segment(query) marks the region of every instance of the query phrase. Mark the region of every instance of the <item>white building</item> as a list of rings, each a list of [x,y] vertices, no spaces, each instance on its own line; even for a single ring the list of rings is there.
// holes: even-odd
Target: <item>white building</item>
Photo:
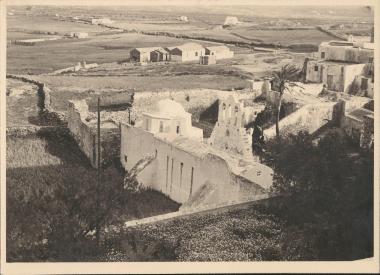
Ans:
[[[111,19],[107,18],[92,18],[91,20],[91,24],[111,24],[114,22]]]
[[[190,200],[200,200],[204,203],[212,205],[233,201],[252,200],[268,196],[268,189],[272,183],[272,169],[259,163],[243,159],[239,156],[216,149],[201,141],[202,130],[191,126],[191,115],[185,112],[181,105],[171,100],[163,100],[157,103],[155,111],[143,114],[143,119],[134,126],[127,124],[121,124],[121,144],[120,157],[123,167],[129,171],[139,162],[149,156],[155,156],[154,160],[138,175],[137,179],[143,186],[157,190],[167,195],[177,202],[184,203]],[[215,186],[211,191],[198,197],[199,193],[208,186]]]
[[[201,56],[205,55],[205,49],[202,45],[195,43],[189,42],[191,43],[186,43],[182,45],[173,47],[168,47],[167,49],[170,53],[170,59],[176,61],[180,61],[184,62],[193,61],[199,62]]]
[[[239,23],[238,18],[233,16],[227,16],[225,19],[225,20],[223,25],[226,26],[230,26],[235,25]]]
[[[318,52],[314,54],[315,58],[307,62],[306,73],[306,82],[323,83],[327,86],[327,89],[339,92],[361,94],[371,97],[373,97],[373,58],[374,56],[373,43],[364,43],[344,41],[331,41],[329,42],[323,42],[320,44]]]

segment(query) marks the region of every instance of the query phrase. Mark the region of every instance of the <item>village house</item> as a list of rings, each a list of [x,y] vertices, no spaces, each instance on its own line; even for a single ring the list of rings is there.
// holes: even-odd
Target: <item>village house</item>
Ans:
[[[167,49],[170,53],[170,59],[174,61],[179,61],[183,62],[194,61],[199,62],[201,56],[205,55],[205,49],[202,45],[195,43],[189,42],[191,43],[186,43],[182,45],[173,47],[168,47]]]
[[[230,50],[227,46],[223,45],[219,45],[217,46],[209,46],[205,48],[205,54],[208,55],[215,55],[218,60],[222,59],[226,59],[233,58],[234,54],[234,52]]]
[[[362,94],[373,98],[373,67],[374,45],[373,43],[364,43],[345,41],[332,41],[320,43],[318,53],[314,54],[315,58],[307,61],[306,74],[305,82],[324,83],[329,90],[340,92],[349,93]]]
[[[143,186],[162,192],[177,202],[184,203],[195,196],[208,187],[213,186],[212,192],[201,198],[211,204],[216,203],[227,202],[231,200],[253,199],[258,195],[267,195],[272,182],[273,169],[259,163],[241,158],[241,156],[222,151],[202,142],[202,130],[191,126],[191,115],[186,112],[180,104],[172,100],[166,99],[158,102],[155,111],[144,114],[143,119],[133,126],[127,123],[121,123],[121,140],[120,159],[124,168],[128,171],[149,156],[155,156],[152,160],[138,176],[138,180]]]
[[[265,104],[251,102],[250,106],[244,106],[246,101],[240,101],[231,94],[228,98],[219,100],[218,118],[208,142],[212,146],[221,150],[228,151],[232,153],[241,155],[245,157],[252,158],[252,134],[251,130],[245,128],[247,124],[255,120],[256,116],[265,108]]]
[[[203,55],[205,56],[200,56],[200,62],[198,62],[202,65],[209,65],[216,64],[216,56],[214,55]]]
[[[341,104],[342,112],[342,116],[340,124],[340,127],[351,137],[355,144],[359,145],[362,148],[373,148],[374,144],[374,112],[368,109],[364,108],[357,108],[350,112],[346,113],[346,101],[340,100],[339,104]]]
[[[156,51],[160,49],[159,47],[148,47],[144,48],[135,48],[130,51],[130,60],[136,62],[150,62],[151,60],[151,56],[152,52]],[[156,57],[153,55],[154,58],[158,58]]]

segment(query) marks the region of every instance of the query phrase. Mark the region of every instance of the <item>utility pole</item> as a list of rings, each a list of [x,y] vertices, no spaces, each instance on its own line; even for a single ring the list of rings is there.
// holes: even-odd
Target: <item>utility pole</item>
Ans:
[[[98,97],[97,106],[97,144],[98,142],[97,151],[97,177],[96,198],[96,237],[97,245],[99,248],[100,242],[100,197],[101,177],[101,161],[100,132],[100,97]]]

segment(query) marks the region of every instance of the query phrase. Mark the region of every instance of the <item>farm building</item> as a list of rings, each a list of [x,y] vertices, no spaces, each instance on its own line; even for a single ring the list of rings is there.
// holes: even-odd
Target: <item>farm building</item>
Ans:
[[[200,64],[203,65],[207,65],[216,64],[216,56],[214,55],[203,55],[205,56],[200,56]]]
[[[307,61],[305,82],[324,83],[329,90],[347,93],[362,93],[373,98],[373,55],[374,57],[373,43],[362,43],[342,41],[321,42],[318,53],[315,53],[316,59]]]
[[[130,51],[130,59],[131,61],[140,62],[147,62],[151,61],[151,53],[161,48],[157,47],[148,47],[146,48],[135,48]]]
[[[142,121],[138,121],[134,126],[125,123],[121,125],[121,142],[120,159],[124,168],[129,172],[135,165],[146,166],[138,175],[137,179],[143,186],[157,190],[167,195],[172,199],[178,202],[183,203],[193,199],[201,198],[208,205],[237,200],[249,199],[254,200],[255,196],[266,196],[268,188],[272,185],[273,169],[249,159],[244,159],[240,156],[216,149],[202,141],[202,130],[191,126],[191,114],[187,113],[180,104],[172,100],[165,99],[157,103],[157,110],[153,113],[146,113]],[[211,189],[205,194],[200,192]]]
[[[87,38],[88,37],[88,33],[84,32],[72,32],[65,34],[66,37],[75,38],[79,38],[79,39],[83,38]]]
[[[227,46],[223,45],[219,45],[221,46],[210,46],[205,48],[205,54],[208,55],[215,55],[218,60],[221,59],[226,59],[231,58],[234,56],[234,52],[230,50]]]
[[[205,55],[205,49],[202,45],[195,43],[186,43],[184,44],[179,46],[173,47],[169,47],[167,48],[170,53],[171,59],[171,60],[178,61],[186,62],[189,61],[194,61],[199,62],[199,57]]]
[[[223,25],[226,26],[230,26],[235,25],[239,23],[238,18],[233,16],[227,16],[225,19],[225,20]]]
[[[178,19],[179,21],[188,22],[188,17],[186,16],[180,16]]]
[[[169,52],[162,48],[158,48],[157,50],[150,52],[150,60],[151,62],[168,61],[170,60],[170,56]]]

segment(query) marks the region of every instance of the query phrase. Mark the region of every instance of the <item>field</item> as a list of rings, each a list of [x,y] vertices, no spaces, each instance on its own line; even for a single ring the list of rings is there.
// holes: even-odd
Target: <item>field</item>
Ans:
[[[134,47],[171,46],[181,44],[190,40],[161,36],[153,36],[140,34],[112,33],[109,29],[99,26],[87,24],[57,20],[56,13],[63,17],[68,16],[88,17],[94,15],[109,17],[115,21],[114,26],[139,31],[161,31],[188,35],[194,38],[201,38],[206,40],[202,44],[207,45],[207,39],[216,39],[239,42],[257,42],[279,44],[283,46],[298,45],[300,51],[308,52],[316,47],[322,41],[330,40],[335,38],[315,29],[304,30],[286,29],[292,26],[312,28],[318,25],[336,24],[351,22],[361,22],[365,14],[367,18],[367,29],[372,24],[373,20],[364,8],[353,10],[344,8],[340,9],[321,7],[315,10],[305,7],[298,7],[289,11],[287,7],[278,7],[274,10],[267,7],[213,7],[213,9],[200,9],[196,7],[187,7],[185,11],[178,7],[153,7],[148,10],[142,7],[70,7],[70,9],[63,7],[37,7],[31,11],[26,11],[24,7],[14,7],[14,16],[8,16],[8,39],[46,37],[38,32],[52,32],[65,33],[71,31],[81,31],[90,33],[88,39],[65,39],[40,43],[35,46],[21,46],[11,45],[7,50],[7,68],[9,73],[28,73],[35,74],[51,72],[63,68],[72,66],[78,62],[85,60],[89,63],[100,63],[121,61],[129,58],[129,50]],[[232,14],[237,15],[242,24],[225,29],[221,27],[226,16]],[[177,19],[182,15],[189,17],[189,22],[182,22]],[[356,32],[354,27],[350,32]],[[290,13],[291,17],[284,16]]]
[[[9,261],[30,260],[41,260],[45,257],[57,258],[70,256],[64,255],[65,251],[57,252],[49,244],[59,240],[63,242],[64,235],[54,239],[53,235],[59,233],[57,226],[67,230],[67,234],[76,230],[85,230],[85,225],[94,210],[94,194],[96,182],[96,170],[90,167],[89,162],[79,150],[76,144],[65,136],[58,133],[43,132],[34,137],[20,138],[7,137],[7,227],[13,229],[7,231],[8,248],[7,255]],[[118,202],[113,206],[111,204],[112,214],[107,220],[107,225],[122,223],[127,220],[145,217],[178,210],[178,205],[163,195],[155,191],[146,191],[133,195],[122,193],[123,174],[115,168],[108,168],[103,171],[103,182],[107,194],[111,195],[111,189],[124,195],[118,199],[112,198]],[[42,248],[48,251],[55,251],[56,256],[38,252],[45,238],[50,243]],[[65,245],[69,248],[71,244],[71,238]]]

